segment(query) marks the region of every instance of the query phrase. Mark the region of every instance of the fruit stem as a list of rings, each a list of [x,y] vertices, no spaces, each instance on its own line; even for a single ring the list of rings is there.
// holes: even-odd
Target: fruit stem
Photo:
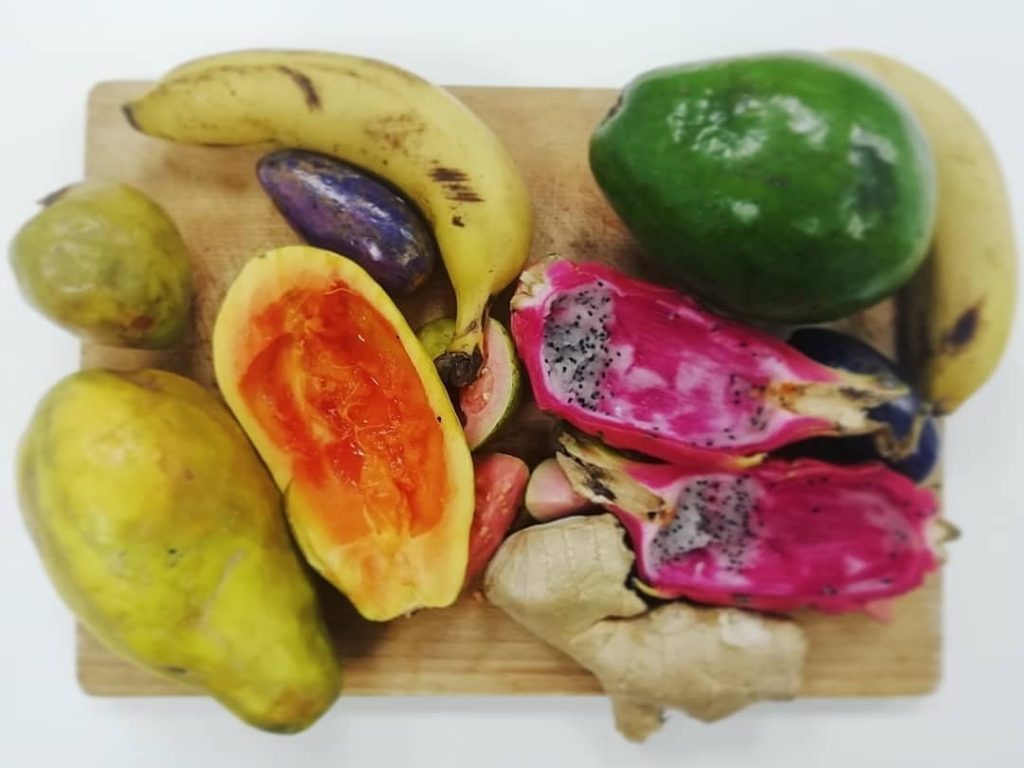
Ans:
[[[62,187],[46,195],[37,201],[40,206],[47,207],[53,204],[72,188],[75,185],[71,184]]]
[[[434,360],[442,381],[450,391],[461,389],[474,381],[478,375],[483,362],[483,355],[479,346],[475,346],[471,353],[450,350],[443,353]]]

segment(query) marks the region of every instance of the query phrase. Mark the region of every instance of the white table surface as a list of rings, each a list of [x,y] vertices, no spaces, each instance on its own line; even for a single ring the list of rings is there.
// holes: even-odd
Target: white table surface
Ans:
[[[686,766],[1024,766],[1020,695],[1024,682],[1024,524],[1020,487],[1024,468],[1024,339],[1019,315],[1014,341],[997,376],[947,423],[945,512],[964,532],[946,569],[944,680],[937,694],[924,699],[809,701],[755,707],[712,727],[677,716],[642,748],[623,742],[613,730],[607,703],[600,698],[344,698],[309,732],[284,738],[246,728],[205,698],[99,699],[83,695],[74,680],[72,620],[43,574],[19,515],[12,484],[13,447],[37,400],[50,385],[77,366],[77,343],[22,304],[6,265],[0,272],[0,306],[4,356],[0,459],[4,474],[0,527],[0,768],[46,765],[113,766],[257,766],[308,765],[367,766],[673,765]],[[469,2],[285,1],[57,2],[0,0],[0,151],[0,237],[7,239],[34,210],[33,200],[81,176],[84,106],[89,86],[103,79],[152,78],[185,59],[216,51],[258,46],[330,48],[385,58],[441,83],[617,87],[646,68],[671,62],[770,49],[866,47],[896,55],[935,75],[961,96],[987,128],[1006,168],[1019,233],[1024,185],[1024,6],[1014,2],[906,2],[869,0],[786,2],[550,2]]]

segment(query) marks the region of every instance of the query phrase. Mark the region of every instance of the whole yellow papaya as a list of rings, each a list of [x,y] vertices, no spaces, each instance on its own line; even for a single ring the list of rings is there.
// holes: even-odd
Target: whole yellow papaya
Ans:
[[[154,671],[204,689],[246,722],[271,731],[294,732],[309,726],[335,701],[341,677],[310,578],[293,547],[282,512],[280,494],[234,419],[211,393],[185,378],[157,370],[122,373],[94,370],[75,373],[57,384],[39,404],[20,446],[17,477],[21,508],[47,571],[65,602],[92,633],[111,650]]]
[[[180,343],[188,330],[192,274],[187,247],[173,220],[159,205],[137,189],[121,183],[91,179],[71,186],[44,199],[45,208],[19,229],[10,246],[10,260],[17,283],[28,302],[58,324],[95,343],[145,349],[165,349]]]

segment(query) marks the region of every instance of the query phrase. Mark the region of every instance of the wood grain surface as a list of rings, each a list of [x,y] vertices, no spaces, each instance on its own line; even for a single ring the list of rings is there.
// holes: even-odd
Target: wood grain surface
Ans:
[[[224,291],[248,258],[263,250],[299,241],[258,186],[253,170],[260,148],[223,149],[174,145],[138,135],[124,121],[119,106],[144,89],[145,83],[113,82],[97,85],[89,96],[85,175],[119,180],[136,185],[164,206],[180,226],[194,259],[197,295],[192,336],[177,353],[146,353],[91,346],[83,348],[83,365],[127,369],[154,365],[175,370],[214,388],[209,350],[212,325]],[[321,583],[325,609],[343,661],[346,694],[586,694],[600,692],[594,679],[562,654],[536,640],[472,590],[450,609],[427,611],[382,625],[361,620],[338,593]],[[600,194],[589,173],[586,152],[590,132],[616,98],[613,90],[474,88],[451,89],[495,129],[519,164],[533,195],[536,219],[532,259],[554,251],[574,259],[603,259],[635,271],[638,250]],[[806,612],[797,617],[809,634],[810,648],[802,696],[918,695],[933,691],[939,679],[941,654],[941,580],[934,576],[924,588],[897,601],[892,622],[885,625],[860,615],[834,617]],[[108,654],[86,631],[80,631],[77,645],[78,677],[85,692],[101,695],[155,695],[192,692]],[[551,453],[550,421],[527,402],[493,447],[518,454],[532,463]],[[422,291],[401,305],[413,327],[453,310],[453,297],[441,269]],[[850,321],[848,327],[886,349],[893,346],[893,307],[885,303]],[[506,319],[509,291],[495,302],[495,316]]]

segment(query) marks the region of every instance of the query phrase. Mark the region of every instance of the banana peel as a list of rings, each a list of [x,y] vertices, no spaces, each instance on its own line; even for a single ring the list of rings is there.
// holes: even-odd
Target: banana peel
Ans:
[[[964,106],[937,82],[900,61],[872,52],[841,49],[830,54],[874,76],[904,100],[919,121],[929,141],[936,164],[939,189],[938,211],[932,249],[922,267],[907,285],[901,306],[908,308],[901,319],[902,356],[917,375],[919,389],[941,414],[952,413],[992,376],[1008,343],[1015,310],[1018,280],[1016,247],[1007,193],[997,157],[982,129]]]
[[[532,209],[526,184],[502,142],[472,111],[442,88],[382,61],[344,54],[301,51],[257,50],[215,55],[191,61],[169,72],[148,92],[122,108],[131,126],[148,135],[190,144],[245,145],[266,142],[333,155],[371,171],[395,185],[422,211],[431,225],[456,296],[456,329],[451,343],[435,362],[447,386],[456,389],[475,380],[483,361],[483,330],[490,299],[517,278],[529,255],[533,228]]]

